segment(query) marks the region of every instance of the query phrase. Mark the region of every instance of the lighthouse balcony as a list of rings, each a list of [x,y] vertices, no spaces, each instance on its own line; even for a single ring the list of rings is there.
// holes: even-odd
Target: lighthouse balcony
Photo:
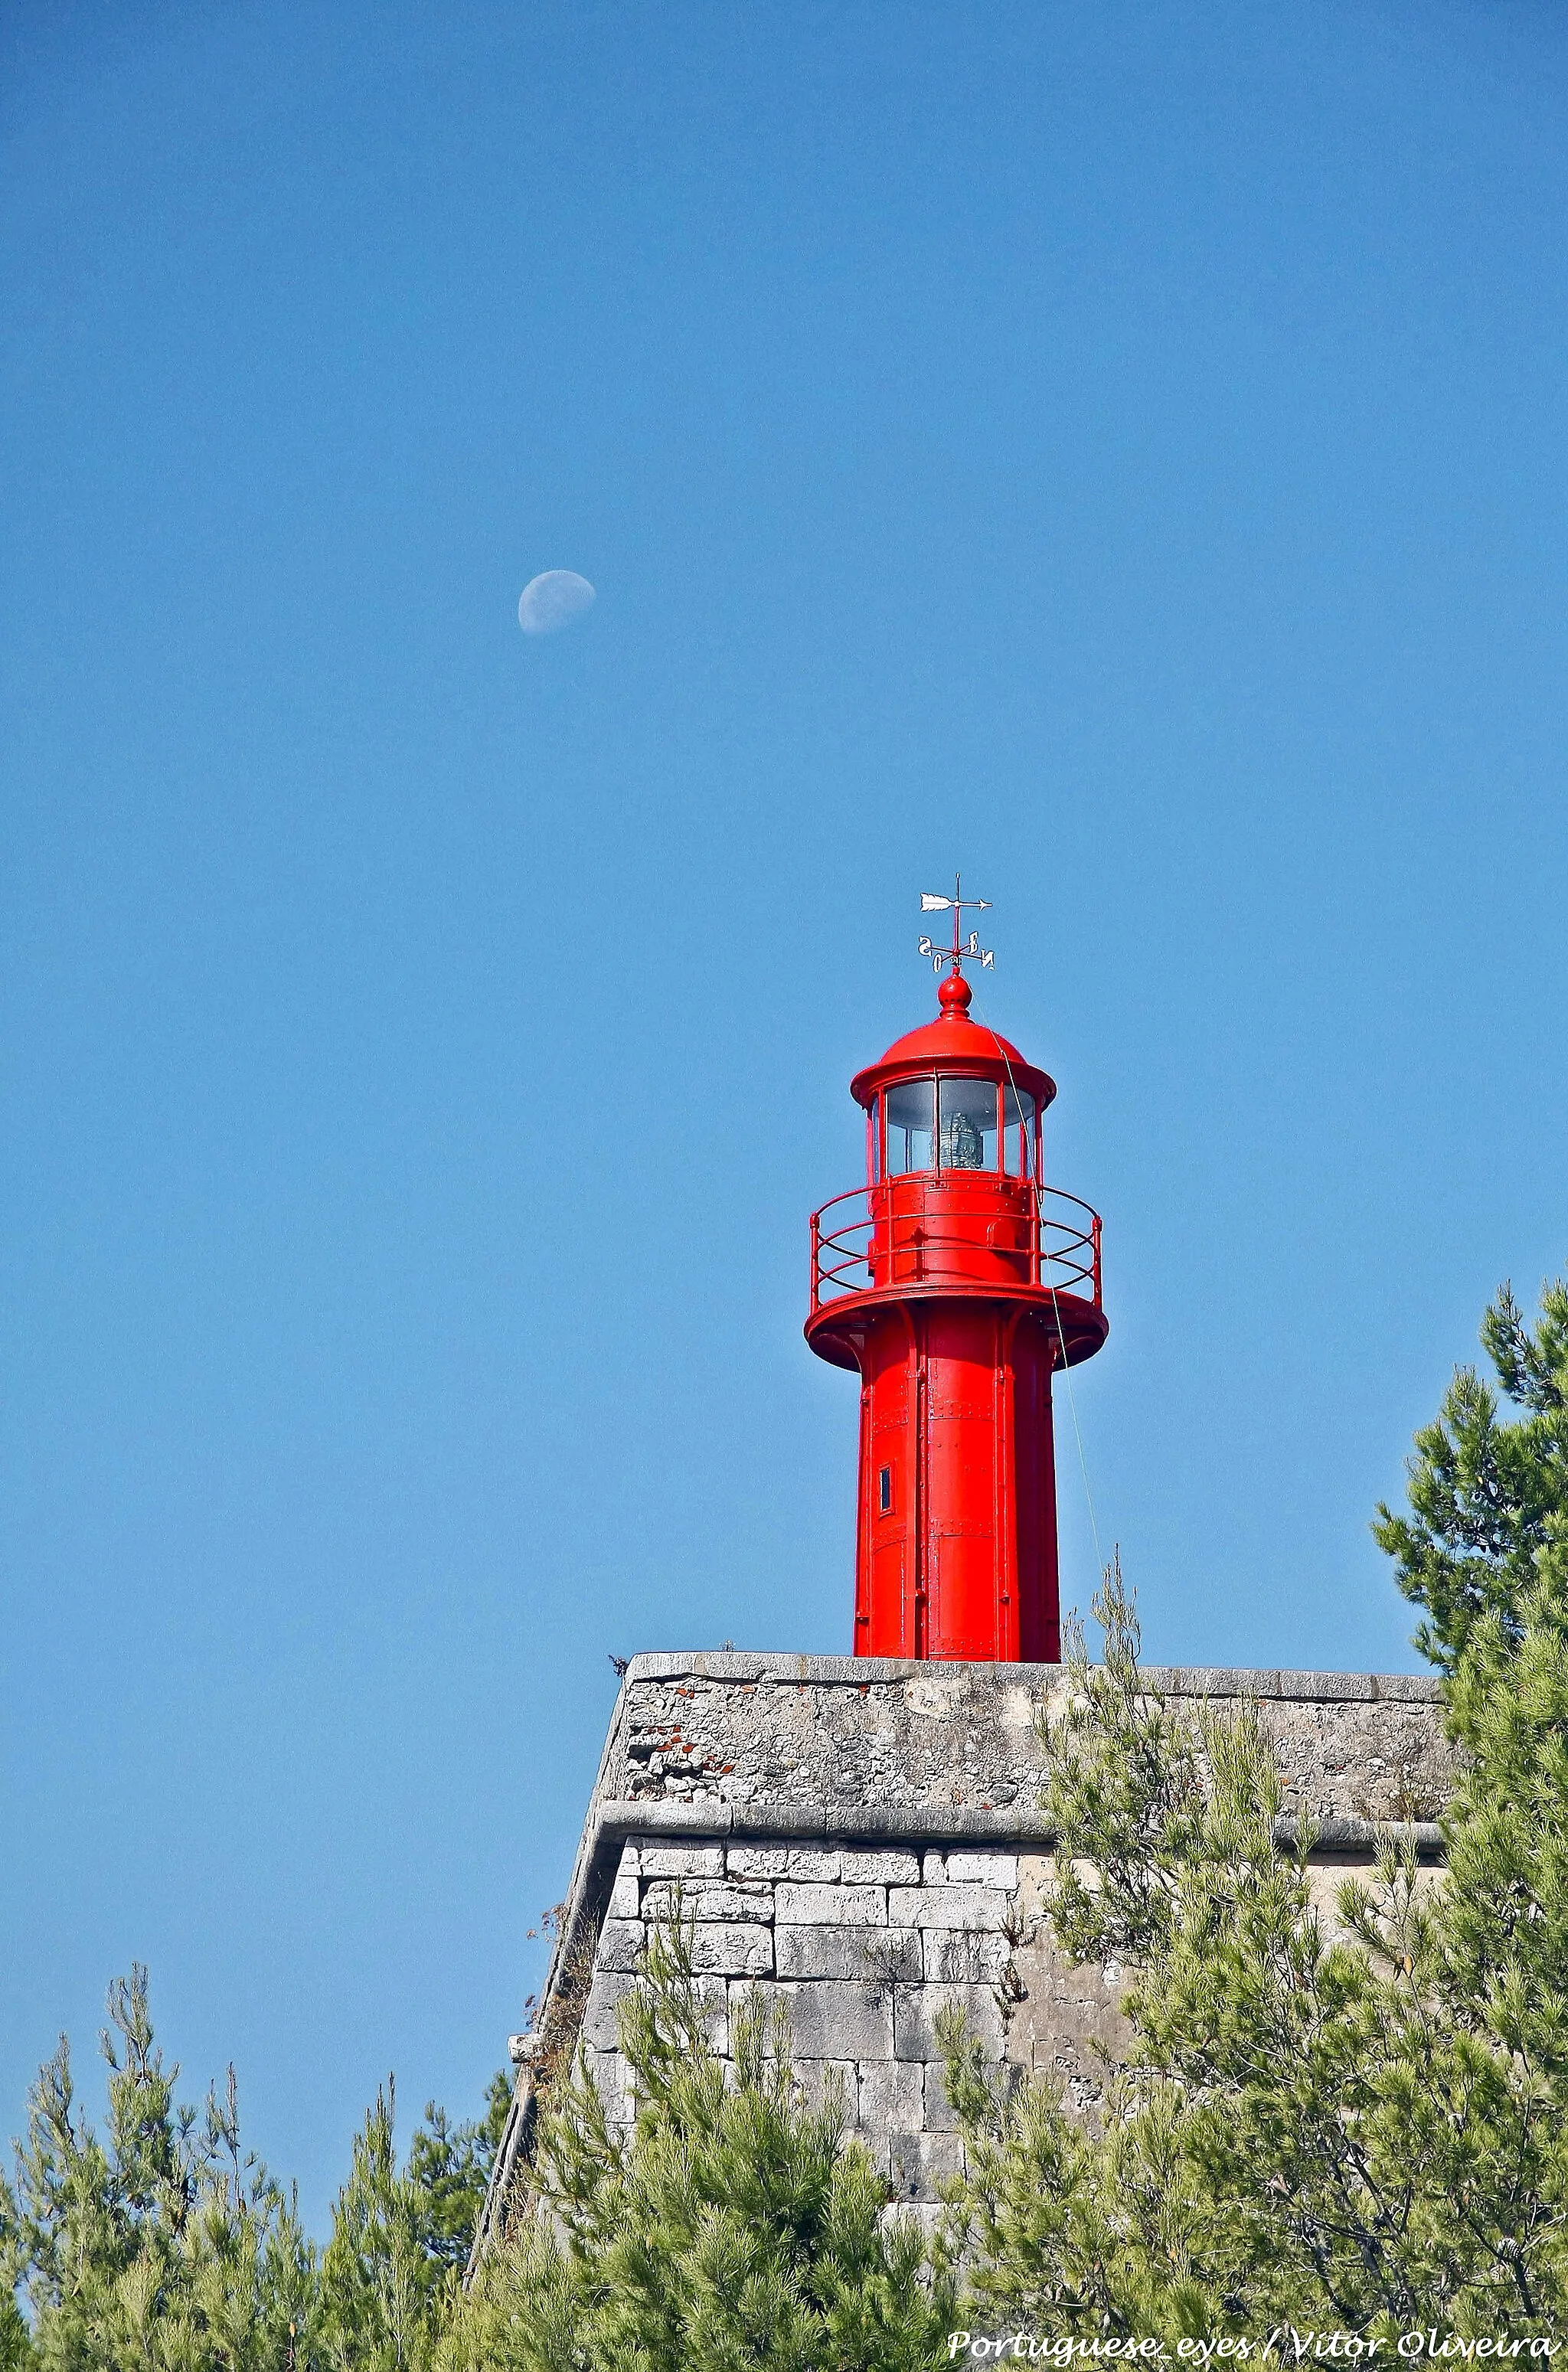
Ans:
[[[811,1216],[811,1318],[850,1296],[928,1291],[970,1291],[1067,1296],[1101,1310],[1101,1220],[1090,1205],[1065,1191],[977,1171],[912,1173],[836,1196]]]

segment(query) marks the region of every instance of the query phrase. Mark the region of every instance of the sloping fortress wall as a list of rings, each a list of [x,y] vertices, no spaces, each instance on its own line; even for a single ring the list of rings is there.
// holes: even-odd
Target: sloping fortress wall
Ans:
[[[726,2052],[736,1996],[758,1984],[786,2005],[797,2069],[808,2086],[836,2068],[852,2118],[900,2198],[928,2203],[959,2159],[934,2029],[942,2005],[960,2002],[996,2060],[1058,2069],[1081,2105],[1098,2088],[1095,2041],[1117,2047],[1119,1974],[1065,1962],[1041,1913],[1051,1847],[1038,1805],[1042,1781],[1035,1711],[1067,1680],[1062,1667],[725,1654],[638,1656],[629,1667],[612,1719],[535,2029],[519,2042],[517,2088],[480,2238],[493,2227],[530,2146],[538,2073],[581,2041],[613,2116],[629,2123],[633,2108],[614,2024],[650,1929],[680,1895],[715,2048]],[[1254,1698],[1276,1748],[1289,1817],[1312,1816],[1326,1898],[1348,1867],[1371,1861],[1379,1825],[1406,1829],[1431,1859],[1452,1769],[1432,1680],[1261,1671],[1161,1670],[1147,1675],[1169,1698]]]

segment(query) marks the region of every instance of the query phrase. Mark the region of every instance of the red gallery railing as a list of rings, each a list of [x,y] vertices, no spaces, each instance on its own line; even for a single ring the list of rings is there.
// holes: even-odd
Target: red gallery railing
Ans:
[[[846,1295],[926,1283],[984,1289],[988,1284],[1020,1284],[1076,1296],[1101,1307],[1101,1220],[1089,1204],[1062,1190],[1010,1183],[1005,1201],[998,1199],[993,1215],[970,1203],[945,1214],[927,1194],[905,1200],[899,1191],[914,1185],[913,1174],[870,1188],[853,1189],[824,1204],[811,1218],[811,1312]]]

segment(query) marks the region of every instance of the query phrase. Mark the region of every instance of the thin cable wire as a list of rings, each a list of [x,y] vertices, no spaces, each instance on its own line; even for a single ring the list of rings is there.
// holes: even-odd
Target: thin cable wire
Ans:
[[[1069,1398],[1069,1404],[1098,1569],[1103,1572],[1105,1564],[1073,1383],[1071,1367],[1068,1364],[1058,1288],[1053,1283],[1050,1286]],[[982,1026],[990,1032],[1004,1063],[1014,1097],[1022,1110],[1021,1098],[1005,1042],[982,1012],[978,1013]],[[1037,1193],[1044,1191],[1042,1177],[1034,1180]],[[971,997],[978,1007],[970,983]]]

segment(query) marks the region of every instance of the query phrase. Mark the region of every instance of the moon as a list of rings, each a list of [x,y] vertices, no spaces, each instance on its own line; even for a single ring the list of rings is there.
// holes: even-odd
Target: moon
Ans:
[[[536,576],[525,587],[518,602],[518,623],[524,634],[535,635],[554,633],[576,621],[596,600],[596,587],[583,576],[568,569],[552,569]]]

